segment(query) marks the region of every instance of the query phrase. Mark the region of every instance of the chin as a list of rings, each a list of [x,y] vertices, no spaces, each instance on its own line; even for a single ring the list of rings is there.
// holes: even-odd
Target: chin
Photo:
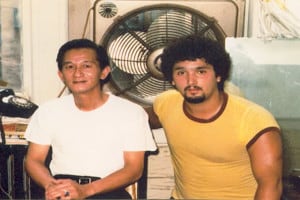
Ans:
[[[202,96],[196,97],[189,97],[185,96],[184,98],[186,102],[194,104],[202,103],[205,99],[206,98]]]

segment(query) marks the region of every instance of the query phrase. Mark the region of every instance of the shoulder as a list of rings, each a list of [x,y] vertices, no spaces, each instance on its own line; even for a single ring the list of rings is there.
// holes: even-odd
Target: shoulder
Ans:
[[[60,97],[55,98],[45,102],[40,106],[45,107],[59,105],[65,103],[74,102],[74,100],[73,95],[69,94],[70,95],[67,95]]]
[[[246,117],[249,121],[251,119],[255,121],[260,121],[258,120],[265,121],[272,121],[272,123],[276,124],[275,119],[275,118],[271,112],[262,106],[254,102],[242,97],[230,94],[228,96],[228,106],[230,109],[230,110],[240,114],[240,116]]]
[[[48,101],[41,104],[37,110],[37,112],[56,112],[63,111],[67,109],[73,105],[74,103],[73,96],[71,95],[67,95],[59,98],[52,99]]]
[[[181,100],[182,102],[183,98],[182,96],[177,90],[173,89],[169,89],[171,90],[168,90],[162,93],[155,98],[154,103],[154,104],[159,103],[165,101],[174,101]]]
[[[112,94],[109,94],[109,100],[107,106],[113,107],[119,109],[121,111],[126,111],[141,110],[145,111],[144,110],[141,105],[140,105],[122,97],[116,96]]]
[[[230,81],[225,81],[224,85],[224,89],[226,93],[232,94],[237,96],[244,97],[244,95],[240,88],[236,85]]]
[[[258,112],[268,112],[269,114],[269,111],[262,106],[246,98],[239,96],[231,94],[228,94],[228,99],[229,105],[233,106],[242,110],[252,110]]]
[[[176,90],[175,89],[171,89],[171,90],[166,91],[157,96],[154,101],[153,106],[155,113],[157,114],[170,111],[170,109],[172,110],[175,108],[181,108],[181,107],[183,103],[183,98],[181,94]]]

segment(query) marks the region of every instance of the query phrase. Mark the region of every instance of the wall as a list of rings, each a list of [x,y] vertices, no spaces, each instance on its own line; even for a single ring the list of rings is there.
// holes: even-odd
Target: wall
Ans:
[[[24,89],[26,94],[36,103],[41,103],[57,96],[63,86],[57,75],[57,69],[55,60],[57,51],[60,45],[68,39],[67,32],[68,27],[67,20],[67,16],[68,12],[67,7],[67,0],[31,0],[29,1],[25,0],[23,6],[23,41],[24,55],[23,59],[24,65]]]
[[[291,171],[300,169],[300,162],[299,158],[300,152],[300,129],[299,100],[299,93],[295,92],[300,90],[300,84],[299,80],[300,72],[300,61],[299,59],[300,39],[288,39],[284,38],[278,39],[274,39],[264,38],[260,31],[259,16],[259,0],[252,0],[249,6],[250,10],[249,23],[247,30],[248,38],[227,38],[226,43],[226,47],[231,55],[233,60],[232,81],[241,88],[247,98],[265,107],[273,113],[282,129],[282,133],[284,150],[284,175],[288,175]],[[298,11],[300,7],[300,0],[291,0],[277,1],[273,0],[267,2],[274,2],[278,6],[277,2],[284,2],[286,7],[278,8],[274,15],[284,16],[294,20],[288,22],[296,24],[292,27],[300,29],[300,14]],[[263,37],[265,40],[258,38]]]

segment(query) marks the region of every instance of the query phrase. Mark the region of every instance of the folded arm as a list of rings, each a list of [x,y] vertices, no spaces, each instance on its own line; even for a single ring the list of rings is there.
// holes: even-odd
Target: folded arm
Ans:
[[[133,183],[138,180],[141,176],[143,172],[144,166],[144,151],[139,151],[137,152],[124,152],[124,167],[107,176],[108,177],[103,177],[102,179],[98,180],[86,185],[85,186],[83,197],[87,197],[98,193],[105,193],[116,189],[122,187],[126,186]]]
[[[28,149],[26,157],[25,162],[26,171],[35,182],[45,189],[45,195],[46,199],[54,199],[59,197],[63,197],[66,199],[83,199],[90,196],[94,195],[98,193],[105,193],[116,189],[122,187],[126,186],[138,180],[141,176],[143,172],[144,164],[144,151],[130,152],[124,152],[124,167],[117,171],[101,179],[88,184],[80,185],[76,182],[68,179],[64,179],[58,180],[54,179],[45,163],[50,148],[49,146],[30,143]],[[67,190],[70,194],[65,198],[64,195]]]
[[[27,172],[34,181],[42,187],[45,188],[52,183],[56,181],[55,180],[52,176],[48,168],[45,163],[47,157],[50,149],[50,146],[46,145],[41,145],[33,143],[29,143],[29,144],[25,160],[25,167]]]

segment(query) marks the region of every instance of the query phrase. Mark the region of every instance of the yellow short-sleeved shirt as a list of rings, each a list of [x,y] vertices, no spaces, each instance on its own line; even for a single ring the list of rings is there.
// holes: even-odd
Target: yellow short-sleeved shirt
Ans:
[[[163,93],[157,97],[154,103],[154,109],[160,120],[164,129],[170,150],[174,169],[175,185],[172,196],[177,199],[213,199],[232,200],[253,199],[256,190],[257,184],[252,174],[249,157],[246,146],[257,134],[261,134],[266,128],[280,128],[272,115],[265,109],[241,97],[225,94],[226,100],[222,108],[216,116],[210,120],[206,120],[194,119],[183,111],[183,98],[176,90],[171,90]]]

